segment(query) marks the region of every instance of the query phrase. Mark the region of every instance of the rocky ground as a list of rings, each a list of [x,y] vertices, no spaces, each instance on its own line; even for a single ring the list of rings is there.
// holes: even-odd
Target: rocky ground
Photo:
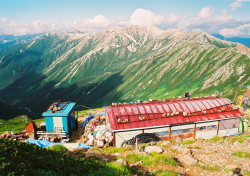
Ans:
[[[173,158],[179,162],[179,166],[162,166],[158,166],[158,168],[146,167],[141,167],[139,162],[138,166],[143,169],[148,173],[149,173],[158,169],[162,169],[161,167],[168,170],[180,173],[182,175],[196,176],[200,175],[213,176],[219,176],[242,175],[250,175],[250,158],[241,158],[234,155],[235,152],[245,152],[250,153],[250,129],[242,135],[231,136],[224,139],[217,140],[198,140],[194,142],[189,144],[181,139],[178,139],[174,141],[164,141],[154,145],[160,147],[163,149],[163,153]],[[111,154],[103,153],[96,149],[97,148],[92,148],[86,152],[85,156],[88,158],[94,157],[99,159],[104,162],[114,161],[121,162],[125,164],[129,164],[124,160],[119,159],[124,158],[129,154],[136,152],[140,154],[147,154],[142,151],[138,151],[134,150],[121,153],[115,153]],[[244,112],[246,118],[250,118],[250,109]],[[75,136],[75,141],[80,142],[82,141],[79,138],[80,134]],[[85,117],[79,118],[83,120]],[[155,144],[148,144],[153,145]]]

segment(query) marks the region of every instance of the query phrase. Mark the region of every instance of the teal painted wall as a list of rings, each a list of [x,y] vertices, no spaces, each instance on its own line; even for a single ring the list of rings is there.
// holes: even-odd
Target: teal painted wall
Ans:
[[[54,130],[54,126],[53,117],[46,117],[46,131],[53,131]]]
[[[63,125],[65,131],[67,135],[71,135],[69,133],[68,121],[68,117],[62,117]]]

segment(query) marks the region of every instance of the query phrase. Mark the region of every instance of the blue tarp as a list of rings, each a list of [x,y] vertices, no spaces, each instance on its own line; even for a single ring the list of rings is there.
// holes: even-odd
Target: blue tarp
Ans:
[[[73,143],[58,143],[52,142],[45,140],[28,140],[28,144],[29,143],[35,144],[43,148],[48,147],[50,147],[54,145],[64,145],[75,144]],[[77,144],[79,144],[78,147],[79,148],[85,148],[90,149],[92,146],[79,143]]]
[[[86,119],[83,124],[82,127],[82,128],[86,128],[85,127],[87,123],[88,122],[93,119],[94,119],[94,116],[91,116],[87,118]]]
[[[105,116],[107,114],[105,112],[101,112],[96,114],[91,114],[91,116]]]

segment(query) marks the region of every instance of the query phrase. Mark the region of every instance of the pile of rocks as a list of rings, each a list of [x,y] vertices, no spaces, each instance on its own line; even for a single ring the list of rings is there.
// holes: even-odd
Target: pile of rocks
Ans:
[[[110,129],[105,123],[105,121],[99,118],[99,119],[94,118],[87,122],[87,123],[84,129],[84,132],[82,136],[81,137],[83,142],[88,145],[100,147],[104,147],[108,146],[112,143],[113,139],[112,133]]]
[[[28,139],[29,137],[26,132],[26,130],[22,131],[18,132],[20,133],[14,134],[13,132],[9,132],[7,131],[1,134],[0,137],[1,138],[7,139],[20,140]]]

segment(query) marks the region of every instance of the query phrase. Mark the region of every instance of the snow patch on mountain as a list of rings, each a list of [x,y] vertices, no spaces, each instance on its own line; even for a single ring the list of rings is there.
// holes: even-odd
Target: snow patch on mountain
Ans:
[[[130,44],[132,45],[127,46],[128,50],[132,52],[136,52],[137,49],[134,43]]]
[[[245,71],[245,66],[239,66],[237,69],[237,74],[240,75]]]
[[[36,39],[35,39],[25,48],[28,49],[36,42]]]
[[[160,43],[156,43],[153,48],[152,50],[157,50],[158,49],[162,46],[162,42]]]

